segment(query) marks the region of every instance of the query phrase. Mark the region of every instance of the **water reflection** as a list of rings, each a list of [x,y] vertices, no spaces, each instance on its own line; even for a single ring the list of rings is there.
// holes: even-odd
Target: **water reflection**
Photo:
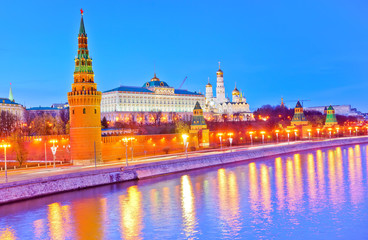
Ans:
[[[245,239],[250,238],[271,239],[277,236],[283,239],[292,239],[300,237],[303,232],[303,238],[316,239],[337,238],[342,236],[346,239],[361,239],[363,235],[349,236],[355,233],[350,226],[359,226],[357,232],[364,231],[365,219],[368,219],[368,147],[357,145],[310,151],[306,153],[291,154],[244,163],[230,165],[220,168],[205,169],[158,178],[139,181],[139,186],[135,183],[127,183],[63,194],[15,204],[12,208],[0,207],[0,239],[161,239]]]
[[[232,236],[233,237],[237,235],[240,228],[240,223],[239,219],[240,215],[239,202],[239,196],[237,179],[235,173],[233,172],[226,173],[226,169],[218,169],[218,189],[219,187],[218,195],[219,201],[220,219],[222,223],[222,227],[221,230],[224,236],[228,237]]]
[[[191,181],[188,175],[185,175],[181,177],[181,202],[182,210],[183,224],[185,235],[188,238],[192,238],[196,232],[195,228],[196,226],[196,219],[195,212],[194,197],[192,185]]]
[[[313,212],[317,211],[316,210],[317,200],[317,196],[316,179],[315,164],[314,155],[312,154],[308,154],[307,157],[307,165],[308,181],[308,185],[309,201],[310,207]]]
[[[15,235],[15,231],[14,230],[10,228],[6,228],[5,230],[1,230],[0,233],[0,239],[3,240],[14,240],[16,239]]]
[[[127,189],[127,194],[119,196],[119,202],[121,218],[121,227],[122,239],[142,239],[142,214],[142,195],[137,186],[132,186]]]
[[[276,183],[276,187],[278,204],[279,207],[278,208],[279,210],[284,208],[284,177],[283,170],[282,159],[279,157],[275,159],[275,170],[276,180],[275,178]]]
[[[71,232],[72,228],[71,223],[71,219],[70,206],[66,205],[62,206],[61,205],[60,203],[53,203],[48,206],[49,209],[48,214],[48,218],[49,234],[52,239],[64,239],[70,237]],[[84,230],[83,228],[81,232]],[[40,229],[39,232],[41,231]]]

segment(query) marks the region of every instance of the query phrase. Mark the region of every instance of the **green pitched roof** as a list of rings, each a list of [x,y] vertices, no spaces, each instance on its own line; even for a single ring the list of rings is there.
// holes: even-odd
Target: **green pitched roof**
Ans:
[[[197,101],[195,105],[194,110],[202,109],[198,101]]]
[[[81,18],[80,27],[79,34],[82,35],[82,34],[86,35],[85,29],[84,25],[83,16]]]
[[[331,106],[333,105],[330,105],[327,110],[333,110],[335,109]]]

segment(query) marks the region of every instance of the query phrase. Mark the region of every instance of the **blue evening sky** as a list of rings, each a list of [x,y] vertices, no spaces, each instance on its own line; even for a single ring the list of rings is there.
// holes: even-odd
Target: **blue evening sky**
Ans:
[[[231,96],[235,83],[243,91],[252,111],[265,104],[278,105],[281,97],[287,100],[308,99],[304,106],[315,106],[331,104],[350,104],[364,112],[368,112],[367,98],[368,80],[368,2],[364,0],[334,0],[282,1],[270,0],[218,1],[190,0],[146,1],[137,0],[131,1],[31,1],[5,0],[0,3],[0,97],[8,97],[8,83],[12,83],[15,100],[29,107],[42,105],[47,106],[57,102],[66,102],[73,78],[74,58],[77,52],[77,36],[80,20],[80,8],[84,9],[84,18],[98,89],[103,91],[123,85],[141,86],[153,76],[154,64],[159,78],[175,88],[179,87],[183,79],[187,76],[183,89],[204,92],[208,76],[214,86],[219,60],[222,67],[227,95]],[[290,106],[294,106],[296,102],[286,102]]]

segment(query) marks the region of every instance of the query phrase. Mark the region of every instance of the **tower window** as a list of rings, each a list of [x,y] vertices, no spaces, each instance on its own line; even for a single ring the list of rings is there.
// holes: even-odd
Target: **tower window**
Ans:
[[[97,110],[95,108],[94,110],[95,114],[97,114]]]
[[[87,109],[83,108],[83,114],[86,114],[86,110]]]
[[[82,90],[83,91],[85,91],[85,87],[83,85]]]
[[[74,108],[72,111],[72,114],[74,114]]]
[[[85,82],[85,79],[83,77],[82,82]]]

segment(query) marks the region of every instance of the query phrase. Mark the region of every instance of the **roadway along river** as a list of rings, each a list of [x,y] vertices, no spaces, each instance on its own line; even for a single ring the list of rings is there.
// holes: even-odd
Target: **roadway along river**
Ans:
[[[150,179],[105,186],[61,194],[0,206],[0,239],[160,239],[243,239],[247,238],[278,239],[368,239],[368,183],[367,144],[362,144],[286,155],[229,165],[164,176]]]

